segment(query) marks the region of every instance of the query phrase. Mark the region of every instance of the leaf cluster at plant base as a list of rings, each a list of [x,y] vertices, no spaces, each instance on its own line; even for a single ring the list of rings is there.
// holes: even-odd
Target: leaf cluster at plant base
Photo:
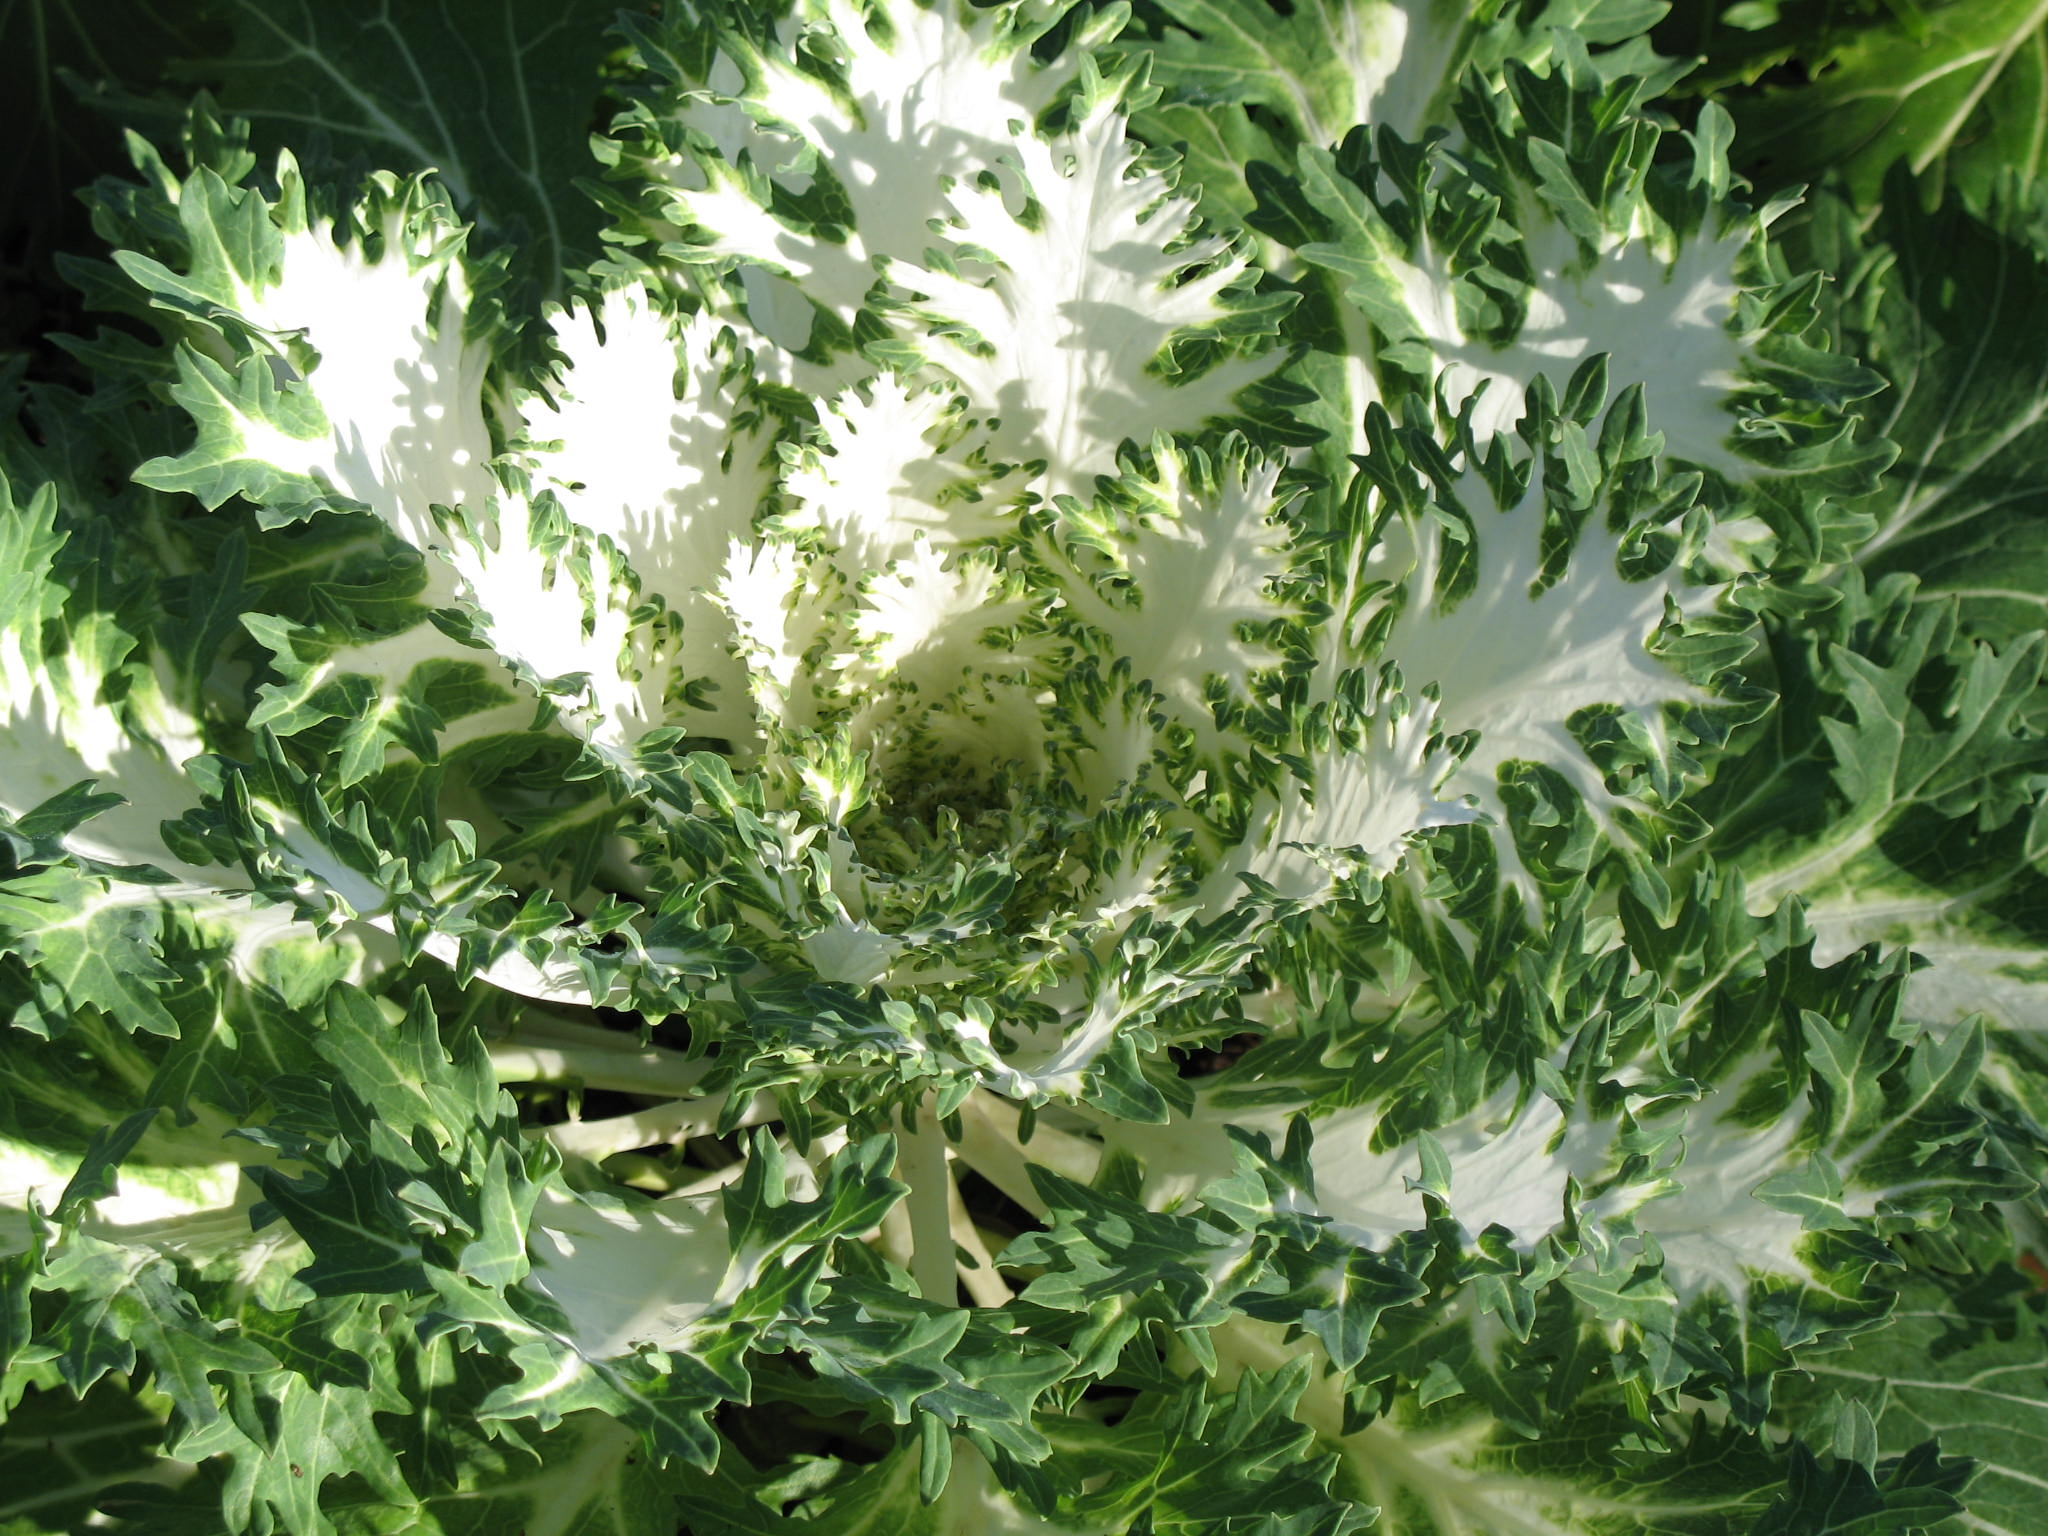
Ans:
[[[123,0],[100,23],[42,4],[0,19],[22,70],[0,405],[0,1534],[923,1536],[1877,1536],[2047,1533],[2048,1033],[2048,204],[2036,183],[2043,18],[2033,0],[1142,0],[1134,5],[896,0],[348,7],[208,0],[175,17]],[[90,225],[59,221],[42,183],[70,179]]]

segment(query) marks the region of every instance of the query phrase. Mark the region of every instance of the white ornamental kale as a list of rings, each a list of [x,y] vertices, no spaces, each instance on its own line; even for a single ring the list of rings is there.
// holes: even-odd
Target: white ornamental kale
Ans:
[[[1838,344],[1903,345],[1827,297],[1790,252],[1827,250],[1732,176],[1718,107],[1681,135],[1652,103],[1677,75],[1639,37],[1656,6],[1170,0],[1145,10],[804,0],[626,20],[629,104],[597,144],[611,225],[599,260],[565,271],[427,173],[341,181],[196,108],[176,157],[133,141],[140,180],[94,193],[114,264],[73,269],[124,328],[69,343],[93,387],[19,382],[0,441],[0,1226],[1,1451],[110,1426],[50,1499],[0,1505],[15,1531],[1006,1532],[1475,1533],[1907,1531],[1957,1512],[1967,1467],[1809,1387],[1962,1272],[2016,1274],[2043,1139],[2030,916],[2043,839],[2038,632],[1979,644],[1855,554],[1903,528],[1864,401],[1885,384]],[[1999,868],[1982,893],[1859,898],[1856,874],[1947,830]],[[1974,995],[2020,999],[1986,1032]]]

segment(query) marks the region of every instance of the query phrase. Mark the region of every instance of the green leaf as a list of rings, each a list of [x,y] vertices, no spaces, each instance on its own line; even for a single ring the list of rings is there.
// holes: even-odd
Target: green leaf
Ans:
[[[599,70],[613,47],[606,36],[614,8],[589,0],[565,6],[533,0],[460,0],[454,4],[360,13],[311,1],[205,0],[196,17],[232,40],[217,53],[175,58],[175,75],[213,90],[221,110],[250,122],[256,152],[317,147],[337,170],[372,166],[406,173],[434,170],[466,215],[482,222],[490,241],[517,250],[520,275],[546,297],[559,296],[565,270],[595,253],[599,211],[575,186],[591,170],[585,135],[599,112]]]
[[[0,886],[0,953],[14,953],[36,968],[37,1000],[34,1013],[17,1013],[14,1023],[47,1035],[60,1034],[76,1009],[98,1009],[126,1029],[174,1037],[180,1028],[158,994],[179,976],[160,956],[163,914],[145,888],[109,884],[66,868],[50,868]]]
[[[1814,48],[1800,46],[1812,83],[1764,91],[1729,102],[1743,143],[1743,160],[1772,188],[1816,179],[1827,173],[1843,174],[1858,201],[1874,202],[1887,170],[1898,161],[1926,178],[1930,195],[1949,185],[1979,201],[2008,170],[2030,178],[2040,171],[2043,146],[2038,127],[2048,96],[2048,15],[2040,0],[1923,0],[1903,15],[1888,5],[1864,25]]]
[[[1817,258],[1842,274],[1842,292],[1831,310],[1841,349],[1862,355],[1891,385],[1876,404],[1882,432],[1900,446],[1901,458],[1880,492],[1856,504],[1874,523],[1873,535],[1855,551],[1855,561],[1872,584],[1893,573],[1915,575],[1925,597],[1954,596],[1966,632],[2004,649],[2041,628],[2048,605],[2048,540],[2044,540],[2043,466],[2048,464],[2048,370],[2030,339],[2048,324],[2048,253],[2029,221],[2029,200],[2016,184],[2005,184],[1982,214],[1952,198],[1930,213],[1915,206],[1925,184],[1894,177],[1869,233],[1858,232],[1861,215],[1836,197],[1822,198],[1805,238]]]
[[[113,1382],[104,1382],[80,1396],[50,1385],[36,1385],[24,1380],[19,1400],[8,1409],[0,1434],[0,1513],[0,1531],[9,1536],[33,1536],[76,1529],[94,1512],[100,1493],[110,1485],[147,1474],[161,1457],[164,1426],[161,1410]]]
[[[1148,1515],[1151,1529],[1186,1536],[1227,1531],[1234,1525],[1256,1530],[1303,1530],[1333,1536],[1362,1529],[1371,1516],[1366,1507],[1328,1499],[1325,1490],[1338,1465],[1292,1413],[1310,1382],[1305,1361],[1264,1375],[1247,1370],[1229,1393],[1212,1399],[1192,1380],[1177,1391],[1146,1394],[1112,1428],[1078,1420],[1055,1421],[1049,1432],[1073,1474],[1096,1484],[1074,1501],[1076,1513],[1089,1523]],[[1280,1522],[1303,1520],[1305,1525],[1259,1524],[1269,1516]]]
[[[66,1296],[65,1306],[49,1332],[63,1380],[72,1391],[83,1393],[111,1373],[126,1373],[145,1363],[189,1430],[202,1431],[221,1417],[213,1373],[249,1374],[275,1367],[269,1352],[205,1315],[166,1258],[74,1233],[62,1241],[41,1284]]]
[[[1885,1456],[1898,1456],[1937,1436],[1943,1454],[1973,1460],[1977,1466],[1965,1498],[1970,1520],[1937,1529],[1996,1528],[2027,1536],[2048,1531],[2038,1487],[2042,1443],[2048,1442],[2048,1337],[2035,1281],[2008,1268],[1994,1268],[1975,1278],[1917,1279],[1906,1286],[1893,1319],[1885,1328],[1859,1338],[1850,1348],[1812,1359],[1806,1375],[1787,1384],[1789,1407],[1818,1430],[1844,1424],[1854,1412],[1875,1421],[1875,1446]]]

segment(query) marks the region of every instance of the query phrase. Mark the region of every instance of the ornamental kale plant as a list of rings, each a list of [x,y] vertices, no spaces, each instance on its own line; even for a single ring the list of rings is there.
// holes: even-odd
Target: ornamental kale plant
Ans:
[[[1951,186],[1880,165],[1804,194],[1747,177],[1730,110],[1652,39],[1656,0],[1161,0],[1145,4],[675,1],[605,22],[528,4],[356,11],[202,7],[238,38],[175,132],[134,93],[133,172],[87,194],[104,255],[66,261],[100,328],[9,359],[0,471],[0,1532],[1082,1536],[2048,1533],[2041,1166],[2048,1139],[2048,559],[2048,203],[1980,146]],[[599,135],[546,101],[550,57],[611,93]]]

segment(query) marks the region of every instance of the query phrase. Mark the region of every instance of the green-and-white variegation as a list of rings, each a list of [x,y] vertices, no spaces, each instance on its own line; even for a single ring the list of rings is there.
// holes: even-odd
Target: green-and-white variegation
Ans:
[[[124,327],[69,344],[88,393],[12,370],[0,445],[0,1468],[48,1442],[48,1496],[0,1492],[6,1531],[913,1533],[1291,1536],[1916,1531],[1965,1509],[1967,1473],[1856,1382],[1977,1272],[1952,1314],[1978,1352],[2010,1319],[2039,1225],[2040,636],[2017,598],[1918,587],[1892,554],[1947,523],[1862,418],[1911,348],[1888,266],[1848,215],[1748,204],[1715,106],[1672,129],[1647,6],[1622,0],[1109,5],[803,0],[788,9],[679,1],[622,20],[613,74],[627,105],[597,143],[607,251],[573,271],[501,243],[556,192],[403,167],[338,185],[309,148],[262,161],[202,104],[176,153],[134,142],[139,182],[94,192],[113,264],[72,269]],[[330,102],[359,46],[320,48],[312,9],[280,30]],[[1928,476],[1959,450],[1914,404],[1893,429]]]

